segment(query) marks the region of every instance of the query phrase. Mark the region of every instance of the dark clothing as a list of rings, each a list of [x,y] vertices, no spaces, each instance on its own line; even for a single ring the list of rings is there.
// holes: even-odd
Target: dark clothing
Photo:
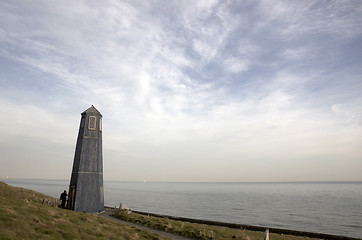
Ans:
[[[64,210],[65,207],[66,199],[67,198],[67,194],[68,193],[64,192],[60,195],[61,202],[62,200],[61,206]]]

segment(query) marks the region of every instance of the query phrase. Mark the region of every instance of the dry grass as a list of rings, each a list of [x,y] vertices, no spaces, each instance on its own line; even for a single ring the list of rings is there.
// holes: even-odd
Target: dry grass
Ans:
[[[75,212],[58,208],[41,203],[43,198],[49,199],[49,197],[37,192],[25,189],[12,187],[0,181],[0,239],[94,239],[122,239],[126,240],[137,239],[168,239],[146,231],[142,231],[136,228],[100,217],[94,214],[82,213]],[[56,199],[50,199],[54,206],[55,200]]]
[[[142,215],[132,212],[129,216],[126,211],[122,211],[112,216],[119,218],[123,220],[132,222],[144,225],[153,228],[170,232],[187,237],[195,239],[200,239],[205,240],[216,239],[220,240],[227,239],[260,240],[264,240],[264,232],[259,232],[215,226],[185,222],[173,220],[166,218]],[[270,233],[270,239],[275,240],[312,240],[311,238]]]

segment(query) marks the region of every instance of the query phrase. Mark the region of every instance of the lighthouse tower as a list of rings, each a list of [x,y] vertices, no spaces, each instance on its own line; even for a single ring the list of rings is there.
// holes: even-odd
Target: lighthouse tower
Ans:
[[[96,213],[104,210],[103,172],[102,145],[102,115],[93,105],[82,113],[76,146],[72,173],[70,182],[67,208],[71,210],[79,211],[79,212],[83,211],[91,213]]]

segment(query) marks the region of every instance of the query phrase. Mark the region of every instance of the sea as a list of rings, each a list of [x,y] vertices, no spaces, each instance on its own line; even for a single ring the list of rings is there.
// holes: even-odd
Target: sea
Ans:
[[[140,211],[175,216],[249,225],[287,229],[336,235],[358,238],[362,238],[362,182],[299,182],[267,183],[188,183],[104,181],[105,206],[114,207],[119,207],[121,202],[129,208]],[[8,179],[3,181],[13,186],[31,189],[58,198],[63,190],[68,190],[69,181],[63,180]]]

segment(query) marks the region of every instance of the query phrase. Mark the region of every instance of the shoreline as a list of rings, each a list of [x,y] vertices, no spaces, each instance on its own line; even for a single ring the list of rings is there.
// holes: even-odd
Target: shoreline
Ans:
[[[163,214],[153,213],[138,211],[134,211],[134,212],[145,215],[149,215],[177,220],[181,221],[211,225],[228,227],[229,228],[250,230],[253,231],[264,232],[267,227],[257,226],[253,225],[237,224],[239,223],[222,222],[210,220],[196,219],[184,217],[172,216]],[[297,236],[304,236],[316,238],[332,239],[341,240],[362,240],[362,238],[358,238],[354,235],[353,237],[340,235],[336,235],[324,233],[312,232],[306,232],[310,229],[306,228],[307,231],[294,230],[279,228],[275,228],[271,227],[273,228],[269,228],[271,233],[275,233],[286,234]],[[6,181],[0,180],[0,182],[5,182],[3,183],[11,184]],[[114,208],[113,206],[109,208]],[[198,215],[194,217],[199,217]]]
[[[356,238],[344,236],[335,235],[320,233],[292,230],[288,229],[272,228],[257,226],[241,224],[223,222],[207,220],[189,218],[173,216],[165,215],[161,214],[151,213],[134,210],[131,211],[142,215],[149,216],[164,218],[185,222],[195,223],[209,225],[232,228],[235,229],[241,229],[260,232],[264,232],[268,228],[270,233],[283,234],[287,235],[300,236],[319,239],[334,240],[362,240],[361,238]]]

